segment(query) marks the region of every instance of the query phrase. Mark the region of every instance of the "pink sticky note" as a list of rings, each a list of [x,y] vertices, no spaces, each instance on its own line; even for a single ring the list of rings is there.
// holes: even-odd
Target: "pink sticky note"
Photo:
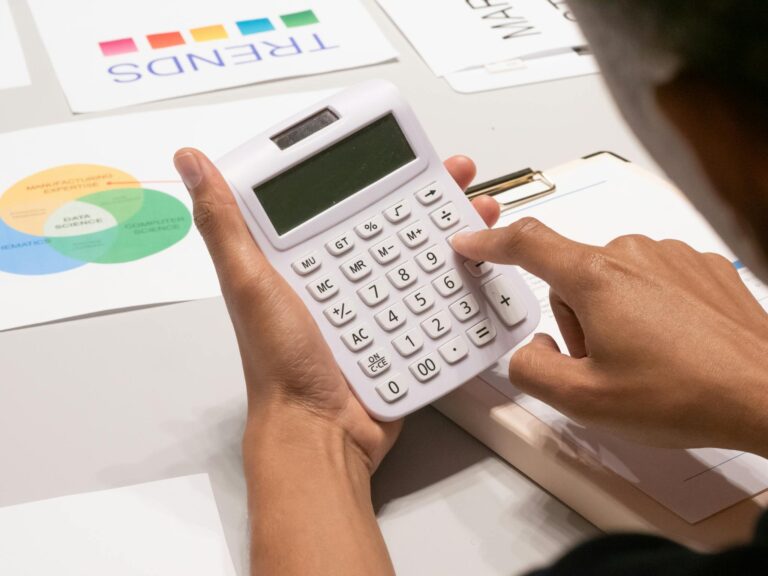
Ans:
[[[132,38],[126,38],[104,42],[100,42],[99,45],[104,56],[111,56],[134,52],[138,51],[136,44]]]

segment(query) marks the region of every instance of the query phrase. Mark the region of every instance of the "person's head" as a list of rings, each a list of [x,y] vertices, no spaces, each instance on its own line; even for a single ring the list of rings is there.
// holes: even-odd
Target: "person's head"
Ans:
[[[768,281],[768,5],[765,0],[569,0],[623,114],[653,156],[748,266]]]

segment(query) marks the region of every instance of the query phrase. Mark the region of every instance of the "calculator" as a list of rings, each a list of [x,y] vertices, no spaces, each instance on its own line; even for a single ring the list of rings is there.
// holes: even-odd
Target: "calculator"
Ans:
[[[271,263],[299,295],[312,314],[355,395],[373,417],[384,422],[397,419],[436,400],[482,372],[531,333],[539,322],[539,304],[514,267],[468,260],[453,251],[449,240],[458,231],[483,229],[487,227],[443,165],[412,109],[392,83],[372,80],[340,92],[262,133],[221,158],[217,164],[230,186],[253,237]]]

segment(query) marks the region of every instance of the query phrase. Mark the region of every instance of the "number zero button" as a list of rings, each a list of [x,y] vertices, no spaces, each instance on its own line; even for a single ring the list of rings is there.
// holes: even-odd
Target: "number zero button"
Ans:
[[[387,381],[377,386],[376,390],[385,402],[392,403],[398,400],[407,394],[408,388],[406,384],[399,374],[394,374],[386,379]]]

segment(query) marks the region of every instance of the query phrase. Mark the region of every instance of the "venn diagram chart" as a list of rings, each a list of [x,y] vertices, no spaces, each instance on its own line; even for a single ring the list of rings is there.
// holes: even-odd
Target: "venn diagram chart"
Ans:
[[[120,264],[144,259],[167,249],[183,240],[190,231],[192,219],[189,209],[177,198],[161,191],[143,187],[139,181],[128,173],[111,167],[87,164],[71,164],[48,169],[25,178],[0,193],[0,271],[18,275],[43,275],[63,273],[83,266]]]

